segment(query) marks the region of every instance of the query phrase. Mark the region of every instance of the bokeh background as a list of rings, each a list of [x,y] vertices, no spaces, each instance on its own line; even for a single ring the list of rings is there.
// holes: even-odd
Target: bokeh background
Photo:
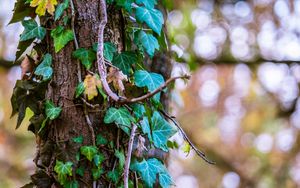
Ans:
[[[177,81],[172,96],[171,110],[194,143],[207,154],[208,158],[215,161],[217,165],[210,165],[201,160],[192,150],[187,156],[182,147],[177,150],[172,150],[168,164],[176,185],[180,188],[236,188],[240,187],[261,188],[292,188],[300,187],[300,104],[299,93],[300,71],[300,0],[253,0],[249,1],[227,0],[163,0],[168,7],[167,28],[174,59],[174,65],[173,76],[191,72],[192,78],[189,82]],[[15,132],[15,118],[10,118],[11,107],[9,101],[14,83],[20,76],[20,67],[12,65],[19,35],[22,31],[20,24],[7,25],[12,13],[14,0],[0,0],[0,187],[18,187],[29,181],[29,175],[35,169],[32,160],[34,156],[35,142],[32,134],[26,131],[26,122]],[[172,138],[181,145],[185,145],[179,134]],[[26,117],[30,118],[29,112]]]

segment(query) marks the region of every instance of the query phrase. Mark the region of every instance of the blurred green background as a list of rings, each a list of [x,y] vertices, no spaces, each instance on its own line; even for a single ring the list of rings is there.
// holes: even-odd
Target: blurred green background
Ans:
[[[170,109],[195,144],[206,153],[209,158],[217,162],[214,166],[205,163],[191,151],[189,156],[180,149],[171,151],[168,167],[178,188],[216,188],[220,187],[229,188],[247,187],[270,188],[287,188],[300,187],[300,147],[299,143],[300,115],[299,85],[300,75],[300,0],[253,0],[249,1],[227,0],[164,0],[168,7],[167,28],[170,41],[170,49],[173,53],[174,59],[173,76],[185,73],[192,73],[192,79],[187,83],[177,80],[172,95],[172,103]],[[12,13],[14,0],[1,0],[0,5],[0,187],[18,187],[29,181],[29,176],[34,170],[33,160],[35,148],[35,141],[33,135],[25,130],[27,122],[23,122],[21,128],[15,131],[15,118],[10,119],[10,97],[15,80],[20,78],[21,70],[19,66],[10,66],[13,61],[19,35],[23,31],[19,24],[7,26]],[[173,139],[183,145],[180,135],[176,135]],[[31,116],[28,112],[27,119]]]

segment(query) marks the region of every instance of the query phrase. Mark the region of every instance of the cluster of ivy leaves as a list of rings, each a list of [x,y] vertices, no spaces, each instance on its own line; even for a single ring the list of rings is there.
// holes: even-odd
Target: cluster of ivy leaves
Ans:
[[[45,126],[59,117],[63,109],[55,104],[50,100],[45,100],[45,92],[53,74],[52,63],[52,56],[39,46],[44,40],[47,33],[53,40],[54,52],[58,53],[69,43],[74,40],[75,35],[70,27],[70,15],[62,17],[63,14],[67,14],[66,10],[71,8],[69,0],[64,0],[58,3],[57,0],[17,0],[12,18],[10,23],[22,22],[24,30],[20,37],[16,58],[19,59],[26,49],[33,45],[31,53],[26,55],[32,57],[27,60],[36,65],[34,72],[28,72],[28,78],[17,81],[11,100],[13,111],[12,115],[18,113],[17,129],[23,121],[27,108],[34,112],[29,129],[36,134],[42,134]],[[117,67],[120,75],[127,79],[122,79],[115,75],[117,80],[112,82],[115,90],[120,90],[124,81],[129,82],[137,88],[141,89],[143,93],[152,92],[165,82],[162,75],[147,71],[143,62],[143,58],[153,58],[156,52],[166,47],[164,33],[162,29],[164,23],[163,14],[156,8],[158,0],[105,0],[120,9],[126,19],[126,50],[119,53],[112,42],[104,42],[104,59]],[[91,169],[93,180],[98,180],[102,175],[106,174],[107,179],[116,185],[122,186],[121,177],[124,169],[125,159],[124,151],[115,147],[113,143],[99,134],[96,139],[96,145],[82,145],[84,139],[83,135],[73,138],[73,142],[79,144],[80,148],[75,161],[63,161],[57,160],[54,169],[59,183],[64,187],[78,187],[78,181],[72,177],[76,175],[84,176],[85,167],[76,165],[82,158],[93,164]],[[133,124],[138,126],[138,135],[147,138],[150,144],[146,146],[148,150],[155,148],[167,152],[170,146],[168,140],[177,131],[162,115],[159,111],[162,107],[159,92],[150,99],[142,103],[130,105],[130,109],[125,106],[112,106],[107,109],[103,122],[109,126],[115,125],[129,136]],[[138,173],[142,180],[145,187],[153,187],[157,180],[162,188],[171,186],[173,182],[163,162],[156,158],[140,158],[134,157],[131,162],[130,169]],[[92,75],[86,75],[84,81],[77,85],[74,98],[86,96],[89,101],[97,102],[94,98],[100,93],[105,102],[108,98],[102,88],[100,78],[96,73]],[[82,66],[87,70],[91,69],[96,60],[97,42],[89,48],[78,48],[72,54],[73,58],[79,60]],[[106,159],[99,149],[102,145],[113,149],[115,156],[118,160],[118,167],[106,173],[101,166]],[[54,21],[60,21],[56,28],[46,29],[35,20],[36,16],[47,16]]]

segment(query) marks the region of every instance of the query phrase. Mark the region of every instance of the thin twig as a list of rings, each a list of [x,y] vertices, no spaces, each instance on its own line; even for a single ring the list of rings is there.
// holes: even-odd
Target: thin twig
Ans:
[[[169,84],[178,79],[188,79],[191,77],[188,75],[185,75],[181,76],[173,77],[169,79],[164,83],[157,88],[157,89],[152,92],[146,94],[140,97],[129,99],[124,98],[119,102],[124,103],[134,103],[142,101],[146,99],[150,98],[156,94],[160,92],[168,86]]]
[[[184,139],[191,147],[196,153],[199,156],[205,161],[210,164],[214,164],[216,163],[212,161],[207,158],[204,152],[200,151],[192,142],[189,137],[188,137],[184,131],[175,119],[166,113],[165,111],[161,110],[160,111],[161,113],[175,124],[177,128],[178,128]]]
[[[128,188],[128,182],[129,170],[131,158],[132,151],[135,134],[135,130],[136,132],[137,127],[134,123],[133,125],[129,141],[127,155],[125,163],[124,176],[124,188]]]
[[[97,104],[92,104],[87,101],[84,97],[81,97],[81,100],[88,106],[93,109],[97,108],[101,105]]]

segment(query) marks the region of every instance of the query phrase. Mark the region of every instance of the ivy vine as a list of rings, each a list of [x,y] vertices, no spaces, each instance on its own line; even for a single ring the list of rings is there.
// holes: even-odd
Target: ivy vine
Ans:
[[[163,188],[172,186],[173,181],[162,160],[153,157],[149,158],[143,157],[143,153],[155,148],[166,152],[177,145],[167,140],[180,130],[188,146],[187,152],[191,149],[195,150],[197,154],[209,163],[213,163],[206,158],[204,154],[195,147],[173,117],[164,112],[160,100],[161,92],[172,82],[177,79],[189,79],[189,74],[175,77],[165,81],[162,75],[147,71],[143,62],[144,57],[152,58],[160,50],[166,46],[165,34],[162,30],[164,22],[163,14],[157,8],[157,0],[100,0],[100,22],[97,42],[89,48],[81,48],[78,44],[74,28],[75,10],[73,0],[17,0],[12,18],[10,23],[21,22],[25,30],[21,35],[16,56],[18,60],[26,49],[33,45],[31,52],[27,54],[23,62],[26,66],[26,70],[22,70],[22,80],[18,80],[15,86],[11,100],[13,110],[12,115],[18,114],[17,129],[21,124],[28,107],[34,114],[30,120],[29,129],[37,135],[43,135],[47,125],[58,118],[64,109],[56,105],[50,100],[45,98],[45,93],[53,75],[52,62],[52,57],[46,50],[41,47],[47,33],[53,40],[53,46],[55,53],[59,52],[69,43],[74,43],[75,49],[72,53],[73,60],[78,62],[78,83],[73,97],[82,101],[84,109],[93,108],[102,104],[94,100],[99,94],[102,98],[102,103],[109,103],[103,122],[109,126],[113,124],[126,134],[128,139],[128,147],[126,152],[100,134],[95,135],[89,116],[85,109],[85,115],[92,135],[92,145],[83,145],[84,138],[82,134],[71,141],[80,145],[75,161],[61,161],[57,159],[54,166],[55,178],[63,187],[79,187],[78,177],[83,177],[86,170],[89,170],[95,183],[103,176],[116,186],[132,187],[133,181],[129,179],[129,171],[136,172],[141,179],[144,187],[153,187],[157,181]],[[127,21],[126,30],[126,51],[118,52],[114,43],[103,41],[103,34],[107,20],[106,9],[106,2],[122,10],[123,15]],[[118,161],[111,171],[104,171],[102,164],[106,159],[101,152],[102,145],[108,147],[114,151],[114,155]],[[35,17],[45,17],[61,24],[54,28],[46,28],[41,24],[37,23]],[[125,83],[130,83],[135,90],[141,91],[139,96],[125,96],[126,90]],[[141,156],[132,156],[135,137],[138,142],[136,149]],[[79,166],[80,159],[89,161],[89,167]],[[96,63],[98,68],[97,72],[92,72],[92,67]],[[82,78],[82,66],[87,74]],[[145,140],[149,140],[149,144],[145,144]],[[169,120],[174,124],[169,124]]]

